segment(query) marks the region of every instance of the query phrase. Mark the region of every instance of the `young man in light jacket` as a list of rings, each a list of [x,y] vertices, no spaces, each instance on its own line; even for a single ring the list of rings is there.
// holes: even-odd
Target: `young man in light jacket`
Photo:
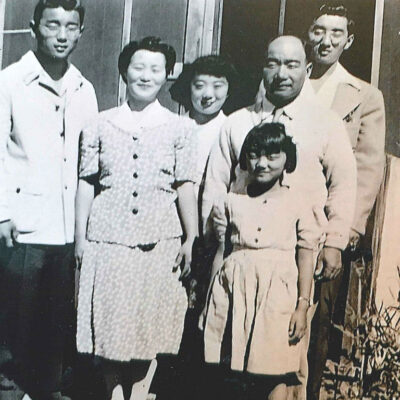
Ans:
[[[34,399],[61,399],[60,387],[65,334],[69,323],[68,318],[73,292],[72,276],[74,229],[74,202],[77,183],[78,146],[80,131],[97,113],[97,102],[93,86],[68,60],[83,32],[84,9],[78,0],[40,0],[35,8],[31,28],[37,44],[36,52],[29,51],[17,62],[0,72],[0,238],[1,242],[0,277],[0,390],[14,390],[17,383]]]

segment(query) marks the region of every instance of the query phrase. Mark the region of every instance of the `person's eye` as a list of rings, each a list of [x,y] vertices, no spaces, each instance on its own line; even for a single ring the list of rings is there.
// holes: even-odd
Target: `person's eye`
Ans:
[[[343,34],[343,32],[339,30],[334,30],[332,33],[333,37],[338,38],[340,38]]]
[[[314,33],[312,34],[319,36],[323,34],[324,33],[322,29],[320,28],[314,28],[312,32]]]
[[[297,68],[299,64],[296,62],[289,62],[291,63],[287,63],[289,64],[287,65],[289,69],[293,69]]]
[[[56,23],[47,23],[46,26],[46,28],[52,31],[56,31],[55,30],[59,29],[59,25]]]
[[[204,86],[204,85],[200,83],[196,83],[195,82],[194,87],[196,90],[201,90]]]
[[[152,72],[156,73],[160,73],[162,71],[161,68],[154,68],[153,67]]]
[[[71,25],[67,25],[67,30],[71,32],[77,32],[79,29],[78,25],[73,24]]]
[[[257,159],[258,157],[256,153],[248,153],[247,156],[249,159],[254,160],[252,159]]]
[[[277,62],[275,61],[267,61],[265,65],[266,68],[272,69],[277,67]]]

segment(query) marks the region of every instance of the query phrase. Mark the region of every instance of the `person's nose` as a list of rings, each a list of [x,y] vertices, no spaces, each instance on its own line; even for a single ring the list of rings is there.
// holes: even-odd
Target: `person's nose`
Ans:
[[[57,40],[63,42],[65,42],[67,39],[67,31],[65,26],[60,26],[57,33]]]
[[[264,155],[263,155],[261,156],[260,156],[257,163],[257,167],[260,168],[265,169],[265,170],[269,169],[269,162],[268,158]]]
[[[210,99],[214,97],[214,91],[212,87],[210,86],[206,86],[203,92],[202,98],[203,97],[205,99]]]
[[[146,82],[150,80],[150,72],[148,68],[144,68],[142,71],[140,78],[142,81],[146,81]]]
[[[325,32],[322,37],[320,43],[326,47],[329,47],[331,44],[331,38],[329,33],[327,32]]]
[[[287,71],[287,67],[283,64],[281,65],[280,65],[277,71],[277,77],[281,80],[285,80],[288,76]]]

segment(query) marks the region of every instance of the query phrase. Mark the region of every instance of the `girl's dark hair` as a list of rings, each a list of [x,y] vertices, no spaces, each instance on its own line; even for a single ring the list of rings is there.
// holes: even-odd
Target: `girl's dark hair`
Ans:
[[[223,110],[226,105],[231,99],[238,86],[238,74],[233,64],[228,61],[223,57],[218,55],[210,55],[197,58],[193,63],[184,65],[182,72],[170,89],[170,92],[172,99],[184,106],[187,111],[192,108],[191,97],[191,82],[196,75],[208,75],[218,77],[225,77],[227,80],[229,85],[228,90],[228,97],[223,107]]]
[[[296,146],[293,142],[291,137],[286,135],[285,126],[280,123],[265,123],[256,126],[250,130],[246,137],[242,146],[239,161],[240,168],[243,170],[247,170],[246,154],[253,153],[260,156],[263,151],[266,155],[278,153],[282,151],[286,154],[287,159],[284,167],[287,173],[291,173],[295,170],[297,163]]]
[[[33,16],[34,28],[35,30],[39,26],[43,13],[46,8],[56,8],[61,7],[67,11],[77,11],[79,15],[80,19],[80,26],[82,26],[84,21],[85,10],[82,4],[82,1],[78,0],[39,0],[35,7]]]
[[[136,51],[141,50],[147,50],[152,52],[161,53],[165,56],[166,64],[166,75],[168,76],[173,70],[176,60],[176,53],[173,47],[166,43],[162,42],[160,38],[151,36],[142,39],[138,41],[132,41],[126,45],[119,56],[118,63],[118,68],[122,78],[126,84],[126,76],[129,65],[132,57]]]

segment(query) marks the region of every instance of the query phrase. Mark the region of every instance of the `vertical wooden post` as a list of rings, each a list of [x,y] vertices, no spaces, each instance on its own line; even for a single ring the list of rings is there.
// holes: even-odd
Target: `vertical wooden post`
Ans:
[[[2,68],[3,54],[3,46],[4,30],[5,12],[5,8],[6,0],[0,0],[0,69]]]
[[[133,10],[133,0],[125,0],[124,7],[123,24],[122,29],[121,50],[125,45],[129,43],[130,39],[131,29],[132,14]],[[126,98],[126,86],[121,76],[119,79],[118,92],[118,105],[122,104]]]
[[[280,3],[279,19],[278,30],[278,35],[283,35],[284,31],[285,20],[286,2],[286,0],[281,0]]]
[[[379,79],[380,63],[381,53],[382,37],[383,27],[384,5],[384,0],[376,0],[375,11],[374,33],[373,42],[372,62],[371,75],[371,84],[378,87]]]
[[[212,50],[212,54],[219,54],[220,50],[221,37],[222,29],[223,4],[223,0],[216,0],[215,4],[214,25],[213,33]]]

